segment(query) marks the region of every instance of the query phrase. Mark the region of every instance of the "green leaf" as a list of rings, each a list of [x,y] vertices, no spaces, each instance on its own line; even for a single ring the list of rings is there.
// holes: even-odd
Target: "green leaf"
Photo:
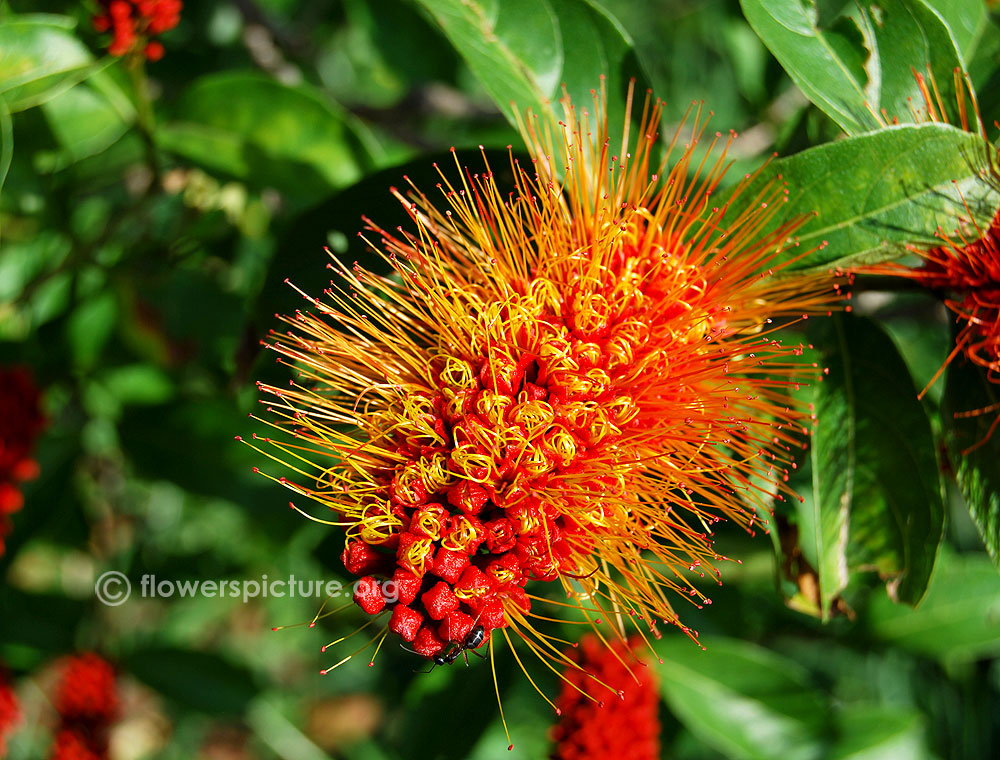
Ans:
[[[921,714],[911,711],[903,711],[865,705],[845,709],[835,714],[839,738],[829,754],[829,760],[896,760],[903,757],[912,760],[930,757],[926,747],[925,733]]]
[[[104,370],[99,379],[106,388],[121,404],[160,404],[170,399],[174,393],[174,386],[169,376],[154,366],[143,364],[132,364]]]
[[[65,150],[69,160],[76,161],[99,153],[111,145],[125,134],[135,119],[135,108],[121,90],[105,72],[98,72],[86,82],[78,84],[44,103],[41,107],[53,134]]]
[[[986,5],[982,0],[923,0],[926,4],[935,10],[946,24],[964,61],[969,62],[983,33],[988,26],[988,17]]]
[[[10,110],[4,98],[0,95],[0,198],[2,193],[11,164],[13,156],[13,124]]]
[[[960,357],[952,361],[947,370],[945,391],[942,406],[942,423],[952,467],[972,517],[994,562],[1000,565],[1000,425],[997,421],[1000,410],[1000,386],[990,381],[985,370]],[[995,423],[997,427],[989,438],[990,429]]]
[[[257,691],[252,675],[248,670],[206,653],[170,648],[150,648],[132,652],[123,663],[129,673],[178,703],[207,713],[238,715],[243,713]]]
[[[838,315],[829,320],[823,335],[812,340],[826,349],[823,360],[829,374],[814,387],[815,425],[811,447],[812,495],[799,511],[799,537],[803,550],[818,574],[820,615],[826,620],[834,602],[848,584],[853,573],[876,569],[896,600],[915,605],[925,593],[942,535],[944,515],[935,446],[930,426],[905,363],[891,339],[870,319]]]
[[[859,4],[857,18],[842,16],[825,25],[816,6],[807,1],[740,0],[747,20],[807,97],[850,134],[858,134],[879,128],[885,120],[915,121],[911,109],[924,103],[913,70],[923,72],[931,65],[943,101],[951,111],[954,101],[953,69],[962,69],[962,62],[949,29],[940,16],[922,0],[880,0],[875,3]]]
[[[1000,578],[989,558],[982,554],[957,555],[942,551],[937,568],[925,598],[919,608],[913,610],[893,604],[885,597],[873,597],[866,611],[865,620],[870,635],[893,646],[946,661],[967,661],[1000,654]]]
[[[619,22],[596,4],[581,0],[419,0],[472,70],[494,101],[512,123],[529,108],[536,114],[545,113],[548,103],[559,99],[563,83],[578,109],[592,109],[592,91],[601,87],[601,77],[605,78],[608,98],[609,134],[619,134],[624,124],[624,105],[629,77],[639,78],[638,92],[643,92],[645,80],[632,53],[632,42]]]
[[[203,166],[232,175],[257,187],[273,187],[299,200],[312,201],[359,179],[368,165],[366,153],[341,112],[329,101],[307,86],[288,86],[260,74],[228,72],[203,77],[181,96],[174,121],[158,130],[157,140],[162,147]]]
[[[114,329],[119,311],[115,294],[110,291],[104,291],[86,301],[76,308],[67,322],[67,337],[76,365],[89,368],[94,365]]]
[[[663,661],[658,669],[663,696],[678,719],[700,739],[728,757],[740,760],[772,759],[795,760],[822,756],[826,737],[828,707],[823,696],[808,685],[808,674],[794,662],[762,648],[736,640],[713,637],[706,652],[699,651],[689,640],[676,637],[659,642],[654,648]]]
[[[780,180],[789,187],[789,199],[780,218],[818,213],[798,234],[800,247],[784,254],[785,260],[804,249],[815,249],[789,266],[786,271],[818,270],[870,263],[900,255],[904,243],[935,243],[935,234],[939,227],[951,233],[959,224],[959,216],[969,216],[962,204],[963,195],[976,222],[987,228],[1000,202],[1000,195],[983,177],[987,164],[984,141],[976,136],[944,124],[891,127],[874,133],[822,145],[771,163],[745,193],[752,198],[768,181]]]
[[[96,62],[85,45],[70,32],[74,25],[72,20],[62,16],[38,14],[19,16],[9,16],[0,25],[0,92],[12,112],[17,112],[43,103],[104,67],[106,62]]]

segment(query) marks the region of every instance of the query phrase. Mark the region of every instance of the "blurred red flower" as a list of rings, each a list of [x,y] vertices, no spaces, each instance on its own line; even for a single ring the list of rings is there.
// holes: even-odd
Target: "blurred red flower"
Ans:
[[[162,44],[149,39],[173,28],[178,24],[182,5],[181,0],[100,0],[101,12],[93,18],[93,26],[97,32],[111,32],[112,38],[108,50],[111,55],[123,56],[131,52],[142,52],[148,60],[155,61],[163,57],[164,51]]]
[[[660,757],[657,678],[652,670],[633,653],[645,645],[637,636],[629,640],[628,645],[616,640],[610,648],[593,635],[587,635],[580,641],[580,649],[569,654],[575,665],[566,668],[563,673],[564,683],[557,705],[561,716],[552,733],[557,744],[552,760],[581,760],[593,758],[617,758],[621,760],[655,760]],[[588,690],[596,679],[619,695],[600,701],[589,695]]]
[[[108,731],[110,724],[117,719],[119,711],[119,698],[115,672],[112,666],[95,653],[84,653],[67,659],[63,668],[61,678],[57,686],[54,702],[60,721],[49,760],[101,760],[107,757],[108,745]]]
[[[20,510],[23,505],[23,498],[19,484],[37,476],[39,471],[37,463],[32,457],[37,438],[46,423],[40,407],[40,393],[34,383],[30,372],[22,367],[9,368],[0,368],[0,556],[4,550],[3,538],[11,529],[10,515]]]
[[[4,674],[0,670],[0,757],[4,757],[6,753],[6,738],[13,730],[20,720],[21,715],[18,701],[13,690],[7,682]]]

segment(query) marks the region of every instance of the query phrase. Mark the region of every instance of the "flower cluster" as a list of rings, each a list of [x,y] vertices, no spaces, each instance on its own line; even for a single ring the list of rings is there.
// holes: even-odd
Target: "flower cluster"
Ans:
[[[51,760],[100,760],[107,757],[108,747],[108,729],[118,715],[119,703],[115,672],[111,665],[96,654],[87,653],[70,658],[65,664],[55,697],[54,703],[60,719],[50,756]]]
[[[569,657],[576,666],[566,668],[563,673],[564,684],[557,703],[561,717],[553,732],[553,738],[557,745],[552,760],[583,760],[589,758],[627,758],[631,760],[654,760],[660,757],[659,744],[660,725],[658,716],[659,698],[655,675],[649,667],[639,661],[634,653],[642,648],[643,641],[636,637],[625,643],[616,640],[609,648],[591,634],[581,639],[579,652],[571,652]],[[594,678],[618,693],[619,697],[600,702],[588,696],[587,690]]]
[[[346,527],[345,567],[363,580],[354,599],[369,614],[389,613],[387,627],[420,654],[450,663],[457,653],[512,629],[537,656],[563,661],[546,637],[533,627],[544,599],[526,592],[528,581],[557,581],[571,600],[556,607],[599,626],[610,610],[652,631],[660,621],[683,627],[667,596],[673,590],[696,604],[711,603],[692,583],[695,576],[719,577],[710,526],[724,518],[750,528],[772,498],[781,498],[790,448],[800,445],[806,413],[787,398],[787,389],[812,369],[801,364],[802,345],[785,345],[776,337],[774,319],[827,311],[836,297],[828,277],[772,278],[796,256],[792,236],[800,221],[775,222],[784,188],[774,183],[749,191],[750,174],[724,200],[714,201],[725,158],[707,168],[694,157],[706,124],[695,115],[692,139],[671,167],[654,160],[661,105],[647,101],[637,141],[613,155],[600,96],[595,96],[597,127],[566,100],[564,120],[534,120],[523,128],[533,159],[528,167],[510,156],[511,187],[502,189],[486,158],[478,174],[460,167],[457,185],[440,172],[440,206],[412,186],[407,194],[392,190],[408,211],[415,230],[390,232],[367,222],[381,242],[371,246],[393,271],[390,278],[337,262],[329,265],[338,275],[321,300],[302,293],[311,307],[284,319],[291,329],[273,332],[266,345],[299,372],[288,388],[259,383],[273,426],[289,434],[257,450],[292,467],[297,476],[273,478],[326,508],[328,517],[291,505],[316,521]],[[385,578],[397,585],[393,600],[382,597]]]
[[[177,26],[182,8],[182,0],[100,0],[101,11],[93,18],[93,27],[100,33],[111,31],[112,37],[108,50],[111,55],[122,56],[132,52],[142,51],[148,60],[155,61],[163,57],[164,51],[162,44],[149,39]]]
[[[10,515],[20,510],[23,505],[23,498],[19,484],[38,476],[38,466],[32,455],[37,438],[44,426],[45,420],[40,408],[40,394],[29,372],[22,368],[0,368],[0,556],[4,553],[4,538],[11,530]]]
[[[0,670],[0,757],[6,756],[6,739],[19,722],[21,717],[18,701],[12,688],[8,683],[2,670]]]

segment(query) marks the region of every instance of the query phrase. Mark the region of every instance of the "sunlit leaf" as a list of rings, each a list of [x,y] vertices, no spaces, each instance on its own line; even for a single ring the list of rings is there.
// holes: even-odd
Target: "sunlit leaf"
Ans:
[[[968,63],[977,45],[984,32],[988,27],[988,17],[986,4],[980,0],[924,0],[928,6],[932,7],[941,17],[947,26],[963,59]]]
[[[578,109],[592,109],[592,91],[599,88],[603,77],[607,85],[610,134],[619,133],[623,124],[624,98],[629,77],[639,77],[639,94],[644,93],[643,79],[633,56],[631,40],[616,19],[598,5],[581,0],[419,0],[462,56],[498,106],[512,122],[516,122],[515,113],[523,113],[529,108],[540,114],[548,103],[559,99],[563,84]]]
[[[86,47],[72,32],[74,22],[67,17],[45,14],[7,16],[0,24],[0,92],[11,111],[16,112],[41,104],[102,68],[106,63],[96,62]]]
[[[850,134],[863,134],[895,119],[907,123],[915,120],[913,110],[924,104],[913,70],[923,72],[931,66],[945,107],[953,112],[955,96],[953,71],[963,65],[948,27],[937,13],[921,0],[885,0],[857,5],[855,15],[823,18],[823,7],[803,0],[777,2],[770,0],[740,0],[748,21],[806,96]]]
[[[919,760],[930,757],[926,744],[923,722],[919,713],[912,711],[903,711],[871,706],[856,706],[837,712],[836,721],[839,737],[828,756],[829,760],[897,760],[902,757],[911,760]]]
[[[41,107],[53,134],[65,150],[69,159],[78,160],[94,155],[104,150],[125,134],[135,119],[135,108],[121,90],[105,72],[99,72],[83,83],[78,84],[45,102]]]
[[[706,642],[707,651],[701,651],[685,638],[677,637],[664,640],[656,645],[656,652],[663,661],[658,667],[663,695],[670,708],[681,722],[705,742],[730,758],[770,760],[777,757],[797,760],[822,756],[828,728],[826,700],[808,684],[808,675],[796,663],[770,651],[741,641],[716,637]]]
[[[943,552],[926,596],[919,607],[914,610],[894,604],[885,596],[877,595],[871,600],[865,618],[870,634],[881,641],[910,651],[944,660],[971,660],[1000,653],[1000,576],[989,559],[983,554],[959,555]]]
[[[905,243],[933,243],[938,228],[951,232],[959,226],[960,218],[968,215],[962,200],[963,196],[978,224],[987,226],[994,215],[1000,196],[983,177],[987,162],[982,139],[947,125],[930,124],[915,126],[900,126],[819,146],[770,163],[750,192],[779,177],[787,186],[789,196],[782,217],[818,213],[798,234],[800,247],[784,253],[785,258],[799,254],[803,248],[816,248],[790,266],[790,270],[826,269],[870,262],[901,255]]]

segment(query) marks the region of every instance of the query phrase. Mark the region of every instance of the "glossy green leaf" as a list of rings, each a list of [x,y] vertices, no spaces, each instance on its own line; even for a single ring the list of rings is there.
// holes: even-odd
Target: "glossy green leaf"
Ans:
[[[616,19],[597,5],[583,0],[419,0],[458,51],[489,94],[511,122],[516,123],[515,114],[531,109],[536,113],[542,113],[549,102],[559,100],[563,83],[577,108],[592,108],[592,91],[600,87],[603,76],[607,89],[610,134],[617,134],[622,127],[626,87],[630,76],[643,80],[632,53],[632,42]],[[640,81],[639,92],[645,90]]]
[[[930,757],[926,744],[923,722],[919,713],[864,705],[845,709],[835,714],[839,738],[828,756],[829,760],[897,760],[901,758],[916,760]]]
[[[871,599],[865,618],[869,634],[881,641],[911,651],[943,660],[962,661],[1000,654],[1000,576],[989,559],[983,554],[957,555],[943,551],[925,599],[915,611],[892,603],[888,598],[879,595]]]
[[[706,643],[707,651],[702,651],[683,637],[666,638],[656,645],[656,652],[663,661],[658,668],[663,696],[676,717],[700,739],[730,758],[770,760],[777,757],[792,760],[821,757],[827,736],[827,706],[824,697],[808,684],[808,674],[794,662],[762,648],[737,640],[714,637]]]
[[[107,64],[96,62],[88,49],[71,31],[74,25],[72,20],[62,16],[38,14],[19,16],[9,16],[0,25],[0,91],[11,111],[16,112],[38,105],[84,79]]]
[[[926,72],[929,66],[934,78],[941,104],[946,109],[949,123],[959,124],[953,71],[965,69],[955,40],[941,16],[923,0],[879,0],[860,5],[873,50],[867,68],[871,77],[878,80],[877,96],[872,102],[888,121],[895,119],[903,123],[926,120],[915,118],[911,110],[916,107],[919,114],[926,108],[914,72]]]
[[[984,370],[960,357],[952,361],[947,370],[945,392],[942,404],[942,422],[951,463],[971,515],[979,530],[988,551],[995,561],[1000,565],[1000,425],[997,421],[1000,414],[1000,386],[990,382]]]
[[[367,167],[366,153],[341,112],[330,102],[306,86],[288,86],[260,74],[226,72],[199,79],[182,97],[176,112],[176,119],[158,131],[159,145],[176,154],[201,165],[246,181],[256,187],[273,187],[297,199],[314,200],[357,180]]]
[[[912,108],[924,102],[912,70],[923,71],[930,65],[935,75],[942,98],[949,109],[954,101],[953,70],[963,66],[953,38],[941,16],[921,0],[883,0],[858,5],[856,17],[822,18],[820,7],[806,1],[740,0],[747,20],[807,97],[850,134],[858,134],[876,129],[895,118],[903,122],[914,121]]]
[[[964,61],[969,62],[981,37],[988,26],[988,17],[986,5],[982,0],[924,0],[928,6],[932,7],[940,16],[947,26]]]
[[[835,315],[813,343],[824,347],[823,364],[829,374],[814,386],[815,424],[810,452],[812,468],[812,494],[800,511],[799,540],[818,574],[820,614],[825,619],[853,573],[875,569],[886,582],[895,600],[915,605],[925,593],[942,535],[944,517],[934,440],[929,423],[905,363],[891,339],[869,319]]]
[[[987,156],[982,139],[947,125],[928,124],[916,126],[901,126],[824,145],[772,162],[748,191],[748,196],[776,177],[786,184],[790,196],[781,218],[818,213],[799,233],[800,248],[786,251],[784,258],[799,254],[803,248],[815,249],[792,264],[786,272],[866,264],[900,255],[904,243],[933,243],[938,227],[950,232],[958,226],[960,217],[969,215],[961,203],[963,195],[976,222],[987,227],[1000,201],[997,191],[982,178]]]
[[[816,9],[802,0],[793,0],[787,3],[768,0],[740,0],[747,20],[806,96],[851,135],[878,128],[880,122],[868,109],[866,104],[873,101],[864,69],[868,51],[864,49],[861,33],[852,20],[824,29],[819,28]]]

